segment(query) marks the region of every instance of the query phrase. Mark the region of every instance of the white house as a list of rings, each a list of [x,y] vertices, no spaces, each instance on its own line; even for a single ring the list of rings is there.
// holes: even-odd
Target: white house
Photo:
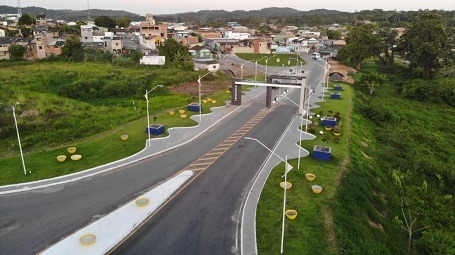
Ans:
[[[222,37],[228,39],[234,39],[243,40],[247,39],[251,37],[251,34],[247,33],[238,33],[231,31],[222,31]]]
[[[207,70],[211,72],[215,72],[219,70],[220,66],[220,64],[218,61],[214,60],[193,60],[194,66],[195,66],[195,70]]]

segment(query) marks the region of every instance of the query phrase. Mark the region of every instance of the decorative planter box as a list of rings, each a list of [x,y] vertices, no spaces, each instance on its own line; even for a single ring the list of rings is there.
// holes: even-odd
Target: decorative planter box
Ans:
[[[197,103],[191,103],[189,104],[188,104],[187,108],[189,111],[198,112],[199,112],[200,108],[200,105]]]
[[[331,147],[327,147],[318,145],[315,145],[313,151],[313,157],[316,159],[326,161],[330,161],[331,157]]]
[[[341,93],[331,93],[330,98],[333,99],[341,99]]]
[[[322,126],[327,127],[333,127],[335,126],[337,122],[337,118],[333,117],[323,117],[322,120]]]
[[[148,134],[155,135],[159,135],[165,132],[165,126],[161,124],[153,124],[146,128],[146,133]]]
[[[342,91],[342,85],[341,84],[338,84],[334,85],[333,89],[334,87],[334,90],[338,91]]]

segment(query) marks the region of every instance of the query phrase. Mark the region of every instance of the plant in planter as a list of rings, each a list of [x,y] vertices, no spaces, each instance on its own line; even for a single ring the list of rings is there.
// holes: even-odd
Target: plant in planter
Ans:
[[[341,119],[341,113],[340,112],[336,112],[334,116],[337,120],[338,121],[342,120]]]
[[[334,136],[338,137],[339,136],[341,135],[341,129],[339,125],[335,125],[333,128],[333,132]]]
[[[329,143],[330,137],[328,133],[326,133],[322,139],[322,142]]]
[[[316,132],[315,125],[312,123],[311,123],[307,125],[307,129],[308,133],[315,134]]]

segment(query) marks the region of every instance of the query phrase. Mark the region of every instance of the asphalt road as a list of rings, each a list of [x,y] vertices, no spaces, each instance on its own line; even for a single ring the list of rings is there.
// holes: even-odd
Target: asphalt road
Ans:
[[[67,184],[21,193],[0,196],[0,254],[34,254],[55,243],[65,236],[112,211],[183,168],[193,161],[206,153],[235,131],[265,106],[265,96],[251,102],[251,106],[243,108],[222,121],[205,134],[192,142],[168,152],[104,174],[95,176]]]
[[[264,108],[265,98],[261,97],[250,105],[231,115],[194,141],[169,152],[99,175],[67,184],[21,193],[0,196],[0,254],[35,254],[69,234],[119,207],[167,178],[207,152],[233,133],[260,110]],[[119,254],[229,254],[235,245],[236,222],[233,218],[240,207],[241,199],[249,184],[267,155],[267,151],[254,142],[241,140],[200,176],[172,202],[164,208],[142,228],[136,233],[153,233],[153,239],[145,239],[140,235],[135,235],[117,250]],[[283,105],[279,106],[254,127],[248,135],[260,139],[268,146],[272,147],[298,108],[283,100]],[[309,85],[317,86],[316,78],[309,76]],[[177,220],[182,220],[182,224],[177,224]],[[323,71],[319,66],[315,70]],[[156,244],[151,249],[150,243]],[[170,253],[166,251],[177,251]]]
[[[240,139],[213,164],[146,224],[112,254],[196,254],[225,255],[239,252],[236,246],[237,222],[239,218],[238,212],[241,204],[257,172],[269,154],[268,150],[253,141]],[[280,137],[299,107],[285,100],[284,100],[275,108],[250,131],[246,135],[256,138],[263,142],[267,147],[272,148]],[[297,100],[298,93],[293,93],[292,99]]]

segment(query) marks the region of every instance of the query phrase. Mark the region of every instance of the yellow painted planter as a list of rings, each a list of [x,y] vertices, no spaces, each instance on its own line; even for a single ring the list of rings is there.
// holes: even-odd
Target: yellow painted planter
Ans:
[[[321,193],[323,188],[321,186],[317,185],[314,185],[310,188],[312,188],[312,191],[316,194],[317,194]]]
[[[297,217],[297,213],[298,214],[296,210],[286,210],[285,214],[288,219],[293,220]]]
[[[64,162],[66,159],[67,158],[66,155],[59,155],[58,157],[57,155],[57,160],[60,162]]]
[[[139,197],[141,198],[137,198],[135,201],[136,206],[140,207],[144,207],[148,205],[149,203],[149,199],[144,197]]]
[[[71,158],[73,161],[76,161],[81,159],[83,157],[80,155],[75,154],[77,155],[72,155]]]
[[[333,128],[331,126],[327,126],[326,125],[325,130],[329,131]]]
[[[71,154],[75,153],[77,149],[75,148],[77,147],[71,147],[66,150]]]
[[[308,181],[313,181],[314,180],[316,176],[314,174],[308,173],[306,174],[305,175],[305,176]]]
[[[230,91],[228,90],[225,91],[227,92],[225,93],[230,94]]]
[[[211,98],[207,98],[207,101],[210,102],[213,100]]]
[[[333,132],[334,136],[339,137],[341,134],[341,132]]]
[[[121,136],[121,140],[125,141],[130,137],[127,135],[121,135],[120,138]]]
[[[212,100],[212,102],[211,100],[212,104],[216,104],[216,100]]]
[[[169,111],[170,116],[171,115],[174,115],[175,112],[173,111]]]
[[[289,189],[292,187],[292,183],[288,182],[280,182],[280,187],[284,189],[284,188]]]
[[[185,114],[181,114],[180,117],[182,118],[186,118],[188,116]]]
[[[208,102],[205,98],[203,101],[204,104]]]
[[[88,246],[93,244],[94,242],[95,244],[96,239],[96,235],[92,234],[86,234],[84,235],[79,238],[79,242],[84,246]]]
[[[185,110],[179,110],[180,115],[181,114],[184,114],[185,112]]]

